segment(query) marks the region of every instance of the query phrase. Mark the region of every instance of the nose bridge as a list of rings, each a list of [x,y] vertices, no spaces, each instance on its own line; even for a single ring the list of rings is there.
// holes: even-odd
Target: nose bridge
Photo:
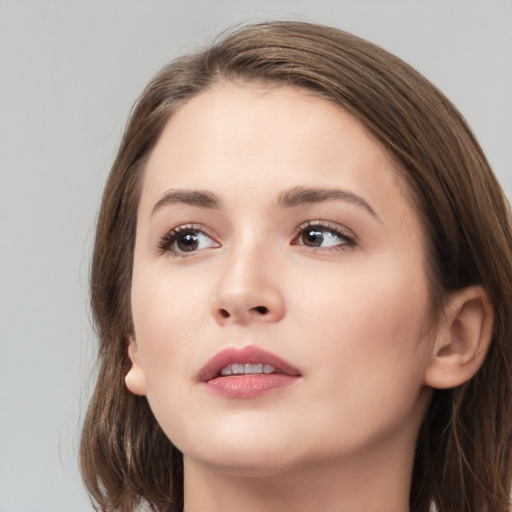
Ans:
[[[234,323],[246,324],[253,321],[262,322],[273,322],[278,321],[283,317],[285,310],[284,300],[276,270],[275,251],[272,250],[272,244],[265,243],[263,238],[252,236],[247,232],[237,243],[233,243],[226,251],[226,255],[218,279],[216,294],[214,298],[212,312],[218,322],[223,324]]]

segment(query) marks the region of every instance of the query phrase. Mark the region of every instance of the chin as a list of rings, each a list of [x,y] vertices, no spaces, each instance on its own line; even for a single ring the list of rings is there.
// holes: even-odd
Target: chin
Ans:
[[[213,429],[199,437],[184,443],[177,444],[186,459],[187,457],[213,469],[236,476],[251,477],[269,477],[284,473],[302,465],[307,465],[306,457],[303,451],[299,440],[289,433],[281,432],[272,432],[272,428],[244,428],[238,429],[231,425],[229,427]],[[201,438],[201,442],[196,441]]]
[[[275,453],[269,454],[260,448],[255,450],[248,450],[244,451],[232,450],[228,453],[224,452],[218,456],[210,451],[205,458],[188,457],[196,462],[217,472],[235,477],[248,478],[269,478],[278,476],[308,466],[299,460],[296,460],[292,457],[287,457],[280,453]],[[188,456],[184,455],[184,461]]]

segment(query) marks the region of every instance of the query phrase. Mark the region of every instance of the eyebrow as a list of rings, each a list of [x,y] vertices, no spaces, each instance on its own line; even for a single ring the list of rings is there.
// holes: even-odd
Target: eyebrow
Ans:
[[[338,189],[324,188],[317,188],[295,187],[280,194],[278,202],[281,207],[295,207],[307,204],[333,200],[339,200],[352,203],[363,208],[374,217],[378,219],[378,216],[372,207],[360,196],[351,192]]]
[[[158,210],[167,205],[179,203],[210,209],[219,209],[221,206],[221,201],[215,194],[206,191],[174,190],[169,190],[163,194],[154,206],[152,210],[152,215]]]
[[[377,214],[369,204],[360,196],[351,192],[338,189],[324,188],[311,188],[298,186],[283,192],[279,195],[278,202],[280,207],[290,208],[309,204],[332,200],[339,200],[349,202],[357,205],[363,208],[374,217],[378,218]],[[196,190],[176,190],[172,189],[164,193],[154,206],[152,210],[152,215],[158,210],[167,205],[180,203],[208,209],[220,209],[222,205],[221,200],[212,192]]]

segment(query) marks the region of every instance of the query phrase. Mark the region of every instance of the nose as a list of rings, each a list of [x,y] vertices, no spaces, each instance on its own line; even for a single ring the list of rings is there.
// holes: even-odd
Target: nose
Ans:
[[[264,256],[251,249],[247,248],[239,251],[224,262],[225,266],[219,274],[215,296],[212,305],[212,314],[219,325],[237,324],[246,325],[255,322],[268,323],[280,321],[285,314],[285,303],[275,266],[271,260],[271,255],[268,253]]]

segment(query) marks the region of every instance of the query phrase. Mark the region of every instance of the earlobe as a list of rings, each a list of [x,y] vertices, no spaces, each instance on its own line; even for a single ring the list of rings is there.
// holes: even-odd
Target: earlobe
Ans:
[[[146,387],[145,376],[141,366],[140,365],[137,341],[131,336],[128,347],[128,357],[131,363],[131,367],[125,377],[126,388],[134,394],[144,396],[146,393]]]
[[[456,387],[471,379],[482,365],[491,342],[494,318],[494,310],[486,292],[481,286],[472,286],[458,291],[453,295],[445,308],[442,321],[438,327],[433,347],[433,354],[425,375],[425,384],[431,387],[441,389]]]

